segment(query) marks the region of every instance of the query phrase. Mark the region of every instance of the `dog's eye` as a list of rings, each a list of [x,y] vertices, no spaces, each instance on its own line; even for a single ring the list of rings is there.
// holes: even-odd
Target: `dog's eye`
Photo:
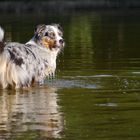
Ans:
[[[60,32],[57,34],[62,37],[64,35]]]
[[[45,36],[48,36],[48,32],[47,33],[46,31]]]
[[[47,36],[51,38],[55,38],[55,33],[53,32],[47,32],[46,31],[45,36]]]

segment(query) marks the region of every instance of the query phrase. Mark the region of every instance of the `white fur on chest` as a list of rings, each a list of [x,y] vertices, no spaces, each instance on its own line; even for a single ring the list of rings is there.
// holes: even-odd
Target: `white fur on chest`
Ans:
[[[52,50],[54,51],[48,51],[46,55],[46,56],[48,62],[48,66],[45,71],[46,76],[53,75],[55,74],[56,64],[56,60],[58,52],[57,50]]]
[[[30,44],[36,46],[36,49],[33,50],[38,54],[39,54],[40,59],[44,59],[47,60],[47,67],[45,69],[45,75],[48,76],[56,74],[55,73],[56,65],[56,61],[59,50],[60,49],[57,49],[53,48],[52,50],[48,49],[42,47],[37,45],[34,41],[31,40],[25,44]]]

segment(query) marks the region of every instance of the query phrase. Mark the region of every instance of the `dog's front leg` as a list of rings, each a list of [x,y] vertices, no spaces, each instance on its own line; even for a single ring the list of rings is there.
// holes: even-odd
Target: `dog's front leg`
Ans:
[[[44,84],[44,79],[40,80],[39,79],[38,83],[40,86]]]
[[[36,81],[40,86],[44,84],[45,78],[44,74],[42,73],[40,73],[40,76],[39,74],[36,80]]]

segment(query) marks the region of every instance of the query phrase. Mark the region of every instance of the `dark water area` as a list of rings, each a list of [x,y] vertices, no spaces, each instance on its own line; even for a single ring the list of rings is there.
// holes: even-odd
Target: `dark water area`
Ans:
[[[57,139],[66,140],[122,140],[140,140],[140,74],[140,19],[140,11],[136,10],[132,11],[119,11],[112,10],[102,11],[98,10],[96,11],[76,11],[57,13],[50,13],[52,12],[28,14],[22,13],[18,14],[6,13],[0,14],[0,24],[5,30],[6,41],[15,41],[25,43],[33,36],[35,26],[41,23],[49,24],[52,23],[60,23],[64,30],[64,36],[66,44],[64,49],[57,59],[57,69],[55,79],[46,79],[45,85],[41,86],[42,87],[37,86],[24,90],[0,90],[0,140],[53,140]]]

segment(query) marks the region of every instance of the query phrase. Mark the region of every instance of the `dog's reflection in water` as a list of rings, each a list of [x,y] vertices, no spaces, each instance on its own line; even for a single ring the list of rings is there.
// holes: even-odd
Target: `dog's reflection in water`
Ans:
[[[24,137],[24,135],[29,135],[29,134],[35,137],[52,138],[61,138],[62,136],[63,131],[64,127],[64,122],[62,112],[60,112],[60,107],[57,102],[58,101],[57,94],[57,88],[48,87],[46,88],[36,88],[28,90],[16,91],[5,90],[1,90],[0,99],[0,139],[4,138],[15,137]]]

